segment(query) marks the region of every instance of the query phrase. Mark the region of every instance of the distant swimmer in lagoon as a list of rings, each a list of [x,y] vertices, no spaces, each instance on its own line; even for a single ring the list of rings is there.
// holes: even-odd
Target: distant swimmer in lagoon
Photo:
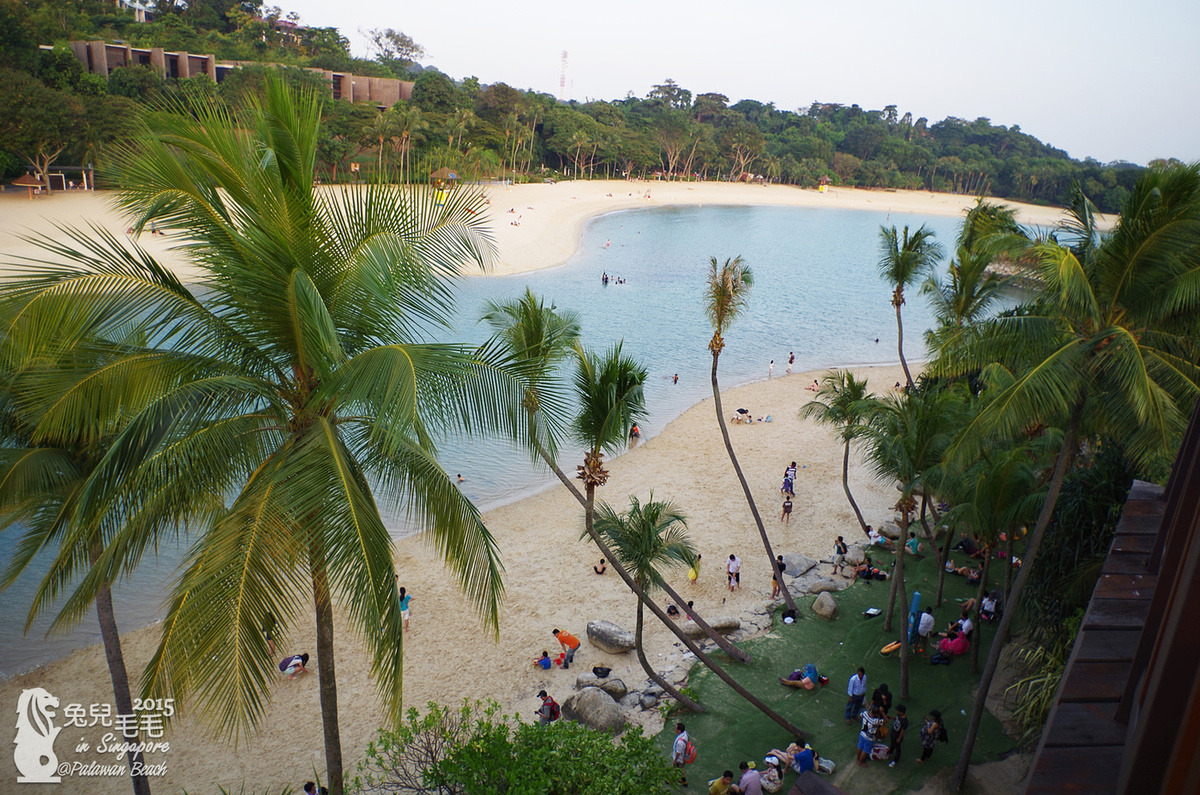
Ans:
[[[462,483],[466,481],[465,477],[460,474],[457,474],[456,477],[458,483]]]
[[[679,377],[677,373],[673,375],[673,383],[677,385]]]
[[[790,352],[789,355],[788,364],[786,372],[787,374],[791,374],[793,365],[795,360],[794,352]]]

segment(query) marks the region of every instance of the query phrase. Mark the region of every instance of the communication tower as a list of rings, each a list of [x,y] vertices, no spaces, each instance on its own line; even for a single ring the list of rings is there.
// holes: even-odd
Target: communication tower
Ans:
[[[568,60],[568,52],[564,49],[561,54],[560,90],[560,101],[566,101],[566,93],[565,89],[566,83],[566,75]]]

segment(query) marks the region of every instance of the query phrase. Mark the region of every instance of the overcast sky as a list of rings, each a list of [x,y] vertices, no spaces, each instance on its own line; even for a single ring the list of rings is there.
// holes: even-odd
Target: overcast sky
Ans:
[[[559,95],[562,53],[567,50],[566,97],[581,100],[645,96],[652,86],[670,78],[694,93],[714,92],[771,103],[780,109],[806,108],[814,101],[853,104],[875,110],[890,104],[933,122],[952,115],[971,120],[984,115],[997,124],[1012,125],[1077,157],[1145,163],[1160,156],[1200,161],[1200,0],[1010,0],[1004,3],[938,0],[824,0],[761,0],[746,3],[706,0],[608,0],[586,3],[558,0],[422,2],[279,0],[285,11],[299,11],[303,24],[338,27],[351,41],[355,55],[367,56],[365,29],[391,27],[406,33],[426,48],[425,62],[458,79],[468,76]]]

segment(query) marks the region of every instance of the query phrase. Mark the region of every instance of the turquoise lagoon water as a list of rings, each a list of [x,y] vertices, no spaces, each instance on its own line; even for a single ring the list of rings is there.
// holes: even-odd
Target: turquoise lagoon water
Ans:
[[[690,406],[710,396],[708,342],[712,331],[701,309],[708,258],[742,256],[753,271],[755,282],[747,312],[730,328],[721,361],[721,384],[726,388],[766,378],[773,358],[775,377],[783,376],[790,351],[796,354],[795,372],[839,365],[896,362],[896,320],[890,304],[891,289],[877,276],[877,235],[880,225],[930,226],[942,242],[952,241],[959,219],[855,211],[762,207],[651,208],[595,218],[585,229],[579,251],[566,265],[530,274],[465,279],[459,289],[460,316],[450,339],[482,343],[489,331],[477,321],[485,301],[515,299],[528,286],[562,308],[579,312],[586,344],[602,349],[623,338],[626,351],[648,367],[646,434],[653,435]],[[445,471],[467,477],[462,489],[483,508],[511,501],[550,485],[545,472],[533,467],[525,455],[498,441],[446,440],[441,447]],[[4,594],[0,622],[0,679],[100,641],[94,617],[89,615],[75,631],[63,636],[45,638],[48,620],[39,620],[23,638],[24,622],[37,582],[50,563],[48,555]],[[160,616],[163,600],[182,552],[169,546],[114,591],[119,626],[125,631],[147,625]],[[923,357],[922,332],[933,323],[927,302],[914,287],[904,309],[907,357],[915,360]],[[18,534],[0,532],[0,561],[10,558]],[[409,534],[402,517],[387,517],[396,537]],[[603,272],[625,279],[625,284],[601,284]],[[567,450],[563,459],[573,462],[577,456]]]

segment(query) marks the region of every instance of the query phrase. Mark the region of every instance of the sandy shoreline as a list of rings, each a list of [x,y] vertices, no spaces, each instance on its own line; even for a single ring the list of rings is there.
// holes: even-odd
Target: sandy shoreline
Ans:
[[[870,191],[851,188],[832,188],[826,193],[783,185],[625,181],[588,181],[487,187],[489,219],[499,254],[491,273],[507,276],[564,264],[577,250],[584,225],[591,219],[611,212],[669,206],[786,206],[961,217],[976,200],[971,196],[910,191]],[[37,256],[36,248],[20,238],[32,234],[56,235],[56,225],[84,227],[89,221],[120,237],[129,224],[111,207],[104,193],[70,192],[31,200],[10,190],[0,195],[0,273],[12,270],[8,266],[16,256]],[[186,282],[197,282],[199,273],[172,250],[172,238],[144,234],[138,242],[172,268]],[[1061,208],[1001,202],[1016,209],[1021,223],[1043,226],[1053,225],[1061,218]]]
[[[489,640],[430,548],[417,537],[398,543],[395,558],[400,577],[414,595],[412,631],[405,638],[405,702],[414,707],[431,700],[451,704],[463,698],[495,698],[507,712],[533,713],[538,689],[545,688],[561,699],[569,695],[576,671],[537,671],[528,664],[542,649],[555,650],[551,629],[562,627],[582,637],[587,621],[601,618],[632,628],[635,602],[617,577],[591,573],[599,552],[579,539],[583,513],[563,488],[555,488],[485,514],[486,523],[498,539],[506,569],[507,594],[498,641]],[[627,495],[673,500],[689,517],[689,531],[705,559],[698,585],[690,588],[682,571],[671,582],[707,614],[742,614],[769,601],[770,576],[753,523],[722,445],[710,399],[690,408],[656,437],[614,460],[602,497],[615,505],[626,505]],[[798,373],[737,388],[726,393],[728,402],[774,416],[774,423],[731,427],[731,435],[778,552],[828,557],[837,534],[853,538],[860,532],[840,486],[841,446],[830,430],[799,419],[796,411],[813,396],[803,388],[821,373]],[[296,784],[323,767],[316,675],[277,682],[261,733],[237,749],[214,740],[200,722],[187,716],[171,729],[166,786],[199,790],[226,787]],[[344,754],[356,760],[381,720],[369,674],[369,661],[358,638],[339,628],[337,665]],[[2,684],[0,703],[13,705],[21,688],[44,687],[65,703],[110,702],[112,693],[101,647],[92,647]],[[869,521],[889,518],[893,496],[860,466],[852,466],[851,486]],[[606,655],[585,641],[576,668],[606,665],[632,684],[645,680],[634,657]],[[154,626],[122,635],[129,671],[138,672],[153,650],[157,633]],[[790,526],[779,523],[779,483],[783,469],[791,459],[799,463],[796,509]],[[648,657],[666,670],[682,656],[674,637],[660,627],[647,627]],[[732,596],[724,586],[722,562],[732,551],[744,558],[743,588]],[[903,374],[894,367],[856,368],[876,391],[887,391]],[[313,651],[315,636],[307,620],[281,652]],[[89,782],[87,792],[124,792],[128,783],[116,779]],[[94,747],[100,736],[92,730],[68,729],[72,744],[86,736]],[[2,755],[0,776],[15,774],[10,755]]]
[[[590,569],[600,553],[579,539],[582,511],[562,488],[554,488],[488,512],[484,519],[501,546],[507,592],[498,641],[489,639],[431,549],[418,538],[397,543],[394,559],[403,584],[413,593],[413,629],[405,639],[405,705],[419,706],[431,700],[451,704],[464,697],[497,699],[507,712],[533,713],[536,692],[544,687],[561,699],[569,694],[576,671],[533,671],[528,662],[543,649],[554,650],[553,627],[563,627],[582,637],[587,621],[600,618],[632,627],[635,602],[615,575],[595,576]],[[705,560],[699,584],[689,589],[681,572],[672,582],[706,614],[744,613],[768,601],[770,578],[757,533],[726,456],[709,399],[685,411],[658,435],[612,462],[612,476],[601,497],[622,508],[630,495],[674,500],[690,518],[690,531]],[[562,264],[575,252],[583,223],[602,213],[642,207],[699,204],[818,206],[958,216],[974,201],[970,197],[842,190],[824,194],[778,186],[624,182],[596,182],[489,189],[500,275]],[[774,423],[731,427],[734,442],[778,551],[828,557],[838,533],[853,539],[859,531],[841,488],[841,445],[830,430],[799,419],[796,411],[813,396],[803,388],[821,372],[781,376],[728,391],[726,406],[749,406],[756,415],[772,414]],[[209,792],[217,783],[229,789],[296,786],[324,767],[316,675],[276,683],[261,731],[237,748],[221,742],[194,716],[186,715],[167,733],[172,749],[147,761],[168,763],[160,786]],[[0,251],[5,261],[32,249],[14,236],[30,231],[52,233],[55,222],[78,225],[86,217],[119,234],[125,224],[96,195],[79,193],[35,200],[0,195]],[[381,720],[362,643],[341,625],[338,629],[338,678],[343,751],[348,762],[356,761]],[[21,688],[44,687],[65,703],[111,703],[111,688],[102,650],[98,645],[0,684],[0,704],[14,706]],[[889,518],[894,495],[852,459],[851,485],[869,522]],[[602,663],[636,686],[644,678],[631,654],[616,659],[585,643],[578,659],[580,671]],[[151,627],[123,634],[127,668],[135,677],[153,651],[158,629]],[[799,462],[796,509],[790,526],[779,523],[779,484],[785,464]],[[647,656],[665,669],[682,656],[671,635],[660,627],[647,632]],[[95,748],[102,731],[66,728],[57,749],[62,760],[96,760],[98,754],[72,752],[83,738]],[[127,779],[115,778],[64,780],[64,792],[126,792]],[[722,562],[732,551],[746,560],[742,591],[732,595],[723,587]],[[850,368],[869,378],[872,390],[885,393],[902,375],[897,366]],[[316,647],[308,618],[280,652],[310,652]],[[1019,208],[1021,221],[1046,225],[1058,220],[1058,208]],[[145,236],[141,243],[172,264],[179,264],[167,239]],[[16,776],[11,754],[0,755],[0,777]]]

